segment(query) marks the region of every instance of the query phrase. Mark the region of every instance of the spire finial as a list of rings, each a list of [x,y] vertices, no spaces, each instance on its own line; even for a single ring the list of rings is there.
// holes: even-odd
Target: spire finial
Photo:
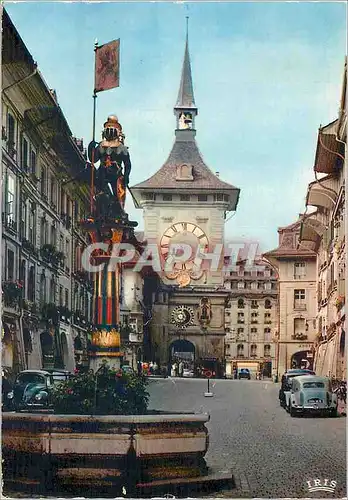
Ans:
[[[186,41],[188,44],[188,34],[189,20],[189,16],[186,16]]]

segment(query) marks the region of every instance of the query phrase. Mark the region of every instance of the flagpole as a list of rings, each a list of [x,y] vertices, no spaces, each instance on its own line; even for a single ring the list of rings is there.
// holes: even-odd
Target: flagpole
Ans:
[[[94,209],[93,202],[94,182],[94,145],[91,153],[91,178],[90,201],[90,207],[91,215],[93,215]],[[94,87],[93,100],[93,129],[92,134],[93,146],[94,144],[95,143],[95,139],[96,117],[96,103],[97,95],[96,90]],[[98,48],[98,41],[96,40],[94,45],[95,59],[95,65],[96,65],[96,52]],[[95,70],[94,75],[96,71],[96,66]]]

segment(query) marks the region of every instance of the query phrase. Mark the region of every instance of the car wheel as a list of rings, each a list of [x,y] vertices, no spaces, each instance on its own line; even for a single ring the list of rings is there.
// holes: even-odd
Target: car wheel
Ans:
[[[290,402],[289,408],[289,412],[291,417],[295,417],[296,413],[296,412],[292,406]]]

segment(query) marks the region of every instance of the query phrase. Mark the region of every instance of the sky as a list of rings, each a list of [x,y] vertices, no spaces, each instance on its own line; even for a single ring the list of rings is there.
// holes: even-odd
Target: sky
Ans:
[[[92,138],[92,124],[94,73],[94,43],[97,38],[99,45],[120,38],[120,87],[97,94],[96,134],[98,139],[108,115],[116,113],[124,130],[132,161],[131,185],[141,182],[156,172],[167,159],[174,141],[175,119],[173,111],[179,87],[184,51],[187,15],[189,18],[189,43],[196,105],[199,113],[196,119],[197,142],[206,164],[214,171],[219,171],[221,179],[242,189],[236,213],[226,223],[226,238],[258,241],[262,252],[276,247],[278,243],[277,227],[289,225],[304,211],[307,186],[314,178],[313,166],[317,140],[318,127],[334,120],[338,114],[346,48],[346,4],[342,2],[220,2],[123,2],[103,3],[5,2],[5,7],[38,66],[48,86],[56,90],[58,100],[74,136],[84,139],[85,146]],[[142,214],[128,199],[127,208],[131,218],[139,221],[139,229],[143,228]]]

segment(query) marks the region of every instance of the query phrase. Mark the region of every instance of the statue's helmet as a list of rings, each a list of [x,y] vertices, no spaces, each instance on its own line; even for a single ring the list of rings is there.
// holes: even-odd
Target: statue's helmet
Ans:
[[[104,130],[103,135],[106,140],[113,140],[118,138],[121,133],[122,135],[122,127],[118,120],[117,116],[113,115],[110,115],[104,125]]]

